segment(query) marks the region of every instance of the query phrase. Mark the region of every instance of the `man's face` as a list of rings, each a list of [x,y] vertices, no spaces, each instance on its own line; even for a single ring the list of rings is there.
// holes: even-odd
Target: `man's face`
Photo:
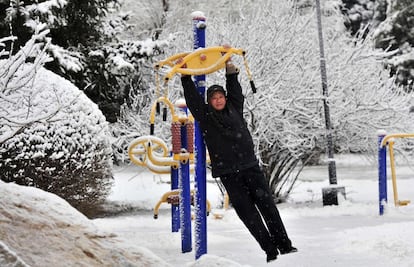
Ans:
[[[211,97],[209,100],[209,102],[214,109],[219,111],[224,109],[224,108],[226,104],[226,100],[225,95],[221,92],[215,92]]]

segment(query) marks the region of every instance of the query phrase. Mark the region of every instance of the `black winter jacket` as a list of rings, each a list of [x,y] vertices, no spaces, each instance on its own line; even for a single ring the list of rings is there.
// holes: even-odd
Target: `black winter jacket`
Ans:
[[[244,98],[241,87],[237,78],[238,73],[226,74],[226,81],[227,99],[226,106],[223,110],[219,111],[214,110],[210,105],[205,103],[204,99],[197,90],[191,76],[182,76],[181,80],[184,90],[184,94],[186,101],[188,107],[194,117],[199,123],[206,144],[209,152],[212,168],[212,176],[217,177],[241,171],[259,164],[254,152],[254,144],[246,123],[243,117],[243,108]]]

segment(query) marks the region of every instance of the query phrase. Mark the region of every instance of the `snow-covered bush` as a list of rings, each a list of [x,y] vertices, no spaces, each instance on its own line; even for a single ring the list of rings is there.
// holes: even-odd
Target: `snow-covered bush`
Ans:
[[[41,66],[46,61],[44,43],[37,40],[44,38],[47,31],[35,36],[15,55],[1,62],[0,67],[0,171],[2,181],[13,182],[23,185],[33,186],[59,195],[75,207],[86,214],[92,215],[97,205],[104,201],[109,192],[112,183],[111,164],[111,152],[108,134],[108,126],[105,118],[94,103],[87,98],[81,91],[68,81]]]

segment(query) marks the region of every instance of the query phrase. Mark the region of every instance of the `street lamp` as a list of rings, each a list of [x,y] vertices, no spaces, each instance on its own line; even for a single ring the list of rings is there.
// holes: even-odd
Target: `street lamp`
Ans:
[[[334,157],[334,148],[332,138],[332,130],[330,118],[330,112],[328,102],[328,91],[326,69],[326,62],[324,52],[323,37],[322,30],[321,15],[320,0],[316,0],[317,22],[318,29],[318,33],[320,56],[320,68],[322,84],[323,99],[324,107],[324,112],[327,144],[328,168],[329,180],[330,186],[322,189],[323,205],[338,205],[337,195],[340,191],[345,197],[345,188],[337,185],[336,169],[336,165]]]

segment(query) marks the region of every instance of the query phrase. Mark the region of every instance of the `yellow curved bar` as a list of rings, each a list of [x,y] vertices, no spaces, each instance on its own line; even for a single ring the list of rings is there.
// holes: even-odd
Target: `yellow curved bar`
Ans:
[[[156,165],[149,160],[148,159],[145,166],[152,172],[156,174],[170,174],[171,172],[171,166],[164,166]]]
[[[414,133],[397,133],[393,134],[389,134],[384,137],[381,143],[381,147],[382,147],[386,146],[389,139],[394,138],[405,138],[414,137]]]
[[[199,75],[208,74],[219,70],[225,67],[226,60],[227,62],[233,54],[244,55],[245,51],[241,49],[234,48],[221,46],[214,46],[216,47],[211,47],[199,49],[195,51],[184,56],[180,62],[175,64],[171,70],[167,74],[164,78],[165,81],[167,81],[173,77],[177,73],[188,75]],[[179,59],[179,56],[184,54],[180,54],[171,57],[175,59]],[[183,68],[184,64],[187,67]],[[172,60],[166,59],[170,61]]]
[[[398,194],[396,181],[396,177],[395,162],[393,150],[394,141],[392,139],[388,141],[389,150],[390,158],[390,165],[391,169],[392,181],[394,197],[394,203],[396,207],[398,204]]]
[[[158,212],[160,207],[162,203],[167,203],[168,201],[168,197],[173,195],[177,195],[179,194],[179,190],[177,189],[178,190],[173,190],[163,194],[161,198],[157,203],[154,208],[154,219],[157,219],[158,217]]]
[[[178,162],[171,157],[160,157],[158,158],[154,155],[153,155],[151,147],[151,143],[149,142],[147,146],[148,160],[150,160],[153,164],[163,166],[170,166],[174,168],[178,168],[179,166],[179,162]]]
[[[396,174],[394,151],[393,147],[394,145],[394,138],[407,138],[414,137],[414,133],[395,133],[397,134],[392,134],[386,135],[383,139],[381,143],[381,147],[387,146],[388,145],[389,147],[390,163],[392,182],[393,187],[394,205],[397,206],[402,206],[407,205],[411,202],[408,200],[399,200],[397,187]]]
[[[153,148],[158,149],[156,150],[160,149],[162,154],[164,157],[168,156],[169,151],[167,147],[167,146],[163,140],[157,137],[153,136],[141,136],[141,137],[134,139],[131,143],[128,148],[128,155],[131,161],[135,164],[140,166],[144,166],[147,165],[147,145],[151,140],[152,144],[154,144]]]
[[[162,203],[168,203],[168,198],[171,196],[179,196],[180,190],[181,189],[174,189],[176,190],[172,190],[163,194],[161,198],[157,203],[154,208],[154,219],[157,219],[158,217],[159,209]],[[211,204],[208,199],[207,201],[206,199],[207,211],[209,214],[211,211]],[[190,192],[191,197],[194,199],[195,190],[193,188]],[[195,201],[191,201],[193,202]],[[193,204],[195,203],[191,203]]]
[[[167,105],[169,108],[171,112],[173,120],[173,122],[178,121],[178,118],[175,112],[174,106],[169,99],[163,96],[164,97],[159,97],[154,103],[151,108],[150,119],[150,123],[154,125],[156,112],[156,107],[157,103],[161,102]]]
[[[172,67],[176,64],[179,59],[183,58],[189,54],[191,53],[189,52],[184,52],[172,56],[166,59],[159,62],[155,65],[155,69],[159,69],[166,65]]]
[[[171,166],[162,166],[156,165],[149,161],[148,161],[145,166],[152,172],[156,174],[170,174],[171,172]],[[193,174],[195,170],[195,166],[194,164],[190,164],[190,173]],[[173,168],[175,167],[173,166],[172,166]]]

